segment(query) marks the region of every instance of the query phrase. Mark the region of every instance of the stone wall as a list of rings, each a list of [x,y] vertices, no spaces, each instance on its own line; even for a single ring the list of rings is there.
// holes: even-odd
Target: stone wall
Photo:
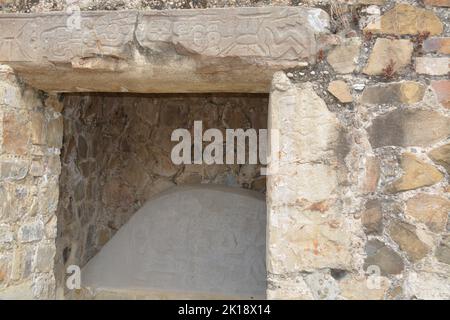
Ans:
[[[277,74],[273,82],[269,116],[272,126],[282,131],[281,175],[270,178],[268,188],[269,221],[268,262],[269,298],[334,299],[409,299],[450,298],[450,268],[449,187],[450,139],[449,70],[450,4],[448,0],[381,0],[239,1],[92,1],[80,1],[81,10],[152,9],[229,6],[261,6],[266,5],[321,6],[331,17],[330,36],[320,40],[328,44],[317,55],[317,64],[304,65]],[[55,1],[21,1],[22,6],[12,6],[15,1],[7,0],[3,11],[35,12],[64,9],[64,5]],[[63,245],[57,257],[75,260],[87,254],[81,249],[65,250]],[[88,173],[94,157],[79,162]],[[88,228],[74,243],[87,241]],[[87,194],[87,184],[79,188]],[[96,243],[100,238],[89,239]]]
[[[281,129],[281,148],[290,149],[282,153],[280,174],[268,179],[269,226],[268,261],[268,298],[334,299],[450,299],[449,221],[450,203],[449,194],[450,128],[449,91],[449,18],[448,1],[425,1],[426,6],[382,1],[368,1],[376,6],[335,6],[334,23],[338,43],[328,52],[323,52],[317,65],[307,70],[293,70],[285,74],[276,74],[272,86],[270,113],[271,127]],[[302,115],[309,119],[320,119],[312,129],[301,119]]]
[[[56,212],[59,188],[58,179],[61,170],[59,155],[62,139],[62,120],[58,103],[51,97],[46,97],[31,88],[21,84],[9,67],[0,66],[0,263],[0,299],[50,299],[55,297],[55,280],[53,270],[53,261],[55,256],[56,220]]]
[[[266,95],[227,94],[203,95],[172,95],[66,94],[64,98],[64,142],[62,152],[62,171],[60,183],[60,203],[58,213],[57,266],[58,280],[62,281],[66,269],[61,266],[76,265],[83,266],[150,197],[176,185],[207,183],[225,185],[251,189],[264,193],[266,180],[260,174],[258,165],[174,165],[170,158],[171,150],[178,142],[171,142],[171,133],[178,128],[192,129],[194,121],[202,120],[204,129],[213,128],[224,130],[228,128],[261,129],[267,128],[267,116],[268,100]]]

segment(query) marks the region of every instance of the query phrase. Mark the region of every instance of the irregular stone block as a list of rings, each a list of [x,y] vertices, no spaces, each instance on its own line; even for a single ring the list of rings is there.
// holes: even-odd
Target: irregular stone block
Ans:
[[[433,37],[425,40],[422,47],[425,52],[432,52],[446,54],[450,54],[450,37]]]
[[[419,83],[410,81],[406,81],[404,82],[400,82],[383,84],[366,87],[363,92],[361,99],[361,103],[368,104],[377,104],[375,105],[386,104],[390,105],[395,104],[413,104],[422,100],[425,92],[425,86]]]
[[[27,118],[23,113],[8,112],[3,115],[3,141],[2,148],[4,152],[14,155],[26,155],[28,151],[28,145],[30,138],[30,134],[28,130],[27,122]]]
[[[370,277],[368,280],[364,277],[347,276],[339,282],[339,286],[341,290],[341,296],[346,299],[353,300],[382,300],[389,288],[390,284],[389,279],[385,277],[381,277],[377,279],[379,287],[375,287],[372,283]]]
[[[18,235],[18,240],[21,242],[31,242],[41,240],[43,236],[44,232],[44,227],[42,222],[40,221],[35,221],[37,222],[25,223],[19,228]]]
[[[429,157],[436,163],[443,166],[447,171],[450,175],[450,144],[447,144],[432,150],[428,153]]]
[[[47,91],[178,92],[212,92],[216,91],[265,92],[269,90],[272,75],[275,71],[298,66],[300,62],[314,63],[320,47],[315,37],[328,33],[329,17],[322,9],[297,7],[261,7],[257,8],[230,8],[222,9],[149,11],[81,12],[81,28],[68,24],[68,15],[64,13],[32,14],[9,14],[0,16],[0,27],[2,31],[0,53],[0,61],[9,64],[28,82],[34,87]]]
[[[429,227],[431,231],[436,232],[441,232],[445,231],[448,219],[448,214],[450,210],[450,200],[445,198],[433,195],[422,194],[418,194],[412,198],[407,201],[406,214],[423,223]]]
[[[436,80],[438,81],[433,81],[431,82],[431,86],[436,95],[439,102],[445,107],[450,109],[450,80]]]
[[[427,32],[431,35],[441,34],[443,31],[443,24],[433,11],[424,9],[407,4],[397,4],[394,8],[388,11],[378,19],[368,24],[364,30],[366,32],[401,35],[409,35]]]
[[[378,38],[376,41],[366,66],[363,70],[364,73],[370,75],[380,75],[384,74],[387,68],[391,67],[394,74],[400,71],[410,63],[413,50],[413,45],[410,40],[404,39],[397,40],[381,38]]]
[[[369,240],[366,245],[366,250],[367,256],[364,262],[364,270],[369,270],[370,271],[376,267],[380,268],[381,275],[400,274],[404,268],[404,264],[402,259],[395,251],[388,247],[382,242],[378,240],[374,239],[375,240]]]
[[[334,95],[341,103],[349,103],[353,101],[353,98],[351,94],[347,84],[343,81],[341,80],[331,81],[328,87],[328,91]]]
[[[400,249],[406,253],[408,257],[412,262],[416,262],[422,259],[429,253],[431,249],[424,243],[420,240],[416,233],[416,229],[413,225],[403,222],[399,220],[393,220],[388,228],[389,234],[393,241],[394,241],[399,245]]]
[[[418,146],[425,147],[446,138],[450,135],[450,119],[437,112],[417,109],[413,110],[401,110],[397,109],[383,115],[379,116],[373,120],[372,125],[368,128],[369,138],[371,144],[373,148],[377,148],[385,146],[400,146],[404,147],[413,146]]]
[[[450,59],[446,57],[416,57],[416,72],[421,74],[436,75],[447,75],[450,71],[449,63],[450,65]]]
[[[337,73],[350,73],[354,71],[357,64],[361,42],[359,38],[352,38],[349,42],[335,48],[328,54],[327,59],[328,62],[333,68]]]
[[[368,193],[375,192],[377,188],[379,179],[380,177],[380,161],[375,157],[368,157],[366,160],[365,169],[365,173],[362,190],[364,193]]]
[[[366,204],[365,210],[362,215],[361,218],[364,229],[367,234],[376,233],[380,234],[383,228],[382,219],[383,218],[381,204],[378,200],[369,200]]]
[[[392,183],[387,189],[391,192],[397,192],[411,190],[427,186],[433,185],[440,181],[444,178],[443,174],[433,166],[422,161],[412,154],[410,153],[403,153],[401,159],[401,166],[404,173],[402,177]]]
[[[29,165],[29,161],[22,160],[18,159],[6,159],[4,160],[0,160],[0,179],[15,180],[21,180],[25,178],[28,172]]]

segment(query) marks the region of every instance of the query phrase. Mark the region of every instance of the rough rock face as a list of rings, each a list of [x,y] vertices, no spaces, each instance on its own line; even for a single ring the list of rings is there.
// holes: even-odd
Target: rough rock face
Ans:
[[[323,10],[291,7],[263,7],[259,8],[243,8],[139,12],[135,11],[103,12],[84,12],[70,24],[67,15],[62,13],[18,15],[0,15],[0,27],[3,36],[10,45],[0,48],[0,62],[6,62],[15,68],[24,79],[35,87],[46,91],[171,92],[213,92],[217,91],[240,92],[268,92],[272,74],[277,70],[298,66],[300,62],[313,63],[321,46],[316,39],[320,34],[325,34],[329,25],[328,16]],[[213,81],[219,72],[221,81]],[[11,22],[19,19],[20,23]]]

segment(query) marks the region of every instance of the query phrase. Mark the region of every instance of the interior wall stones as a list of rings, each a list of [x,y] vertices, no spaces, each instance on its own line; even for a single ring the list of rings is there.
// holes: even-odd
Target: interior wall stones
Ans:
[[[177,143],[170,140],[174,129],[185,128],[192,132],[194,121],[202,120],[204,130],[215,127],[221,130],[242,128],[267,129],[267,117],[268,99],[266,95],[228,94],[216,95],[171,95],[67,94],[64,98],[64,142],[62,152],[62,171],[60,183],[61,196],[58,214],[57,266],[58,280],[63,281],[65,269],[68,265],[83,266],[149,198],[176,185],[207,183],[231,186],[255,190],[264,193],[266,180],[260,173],[258,165],[174,165],[170,158],[171,150]]]

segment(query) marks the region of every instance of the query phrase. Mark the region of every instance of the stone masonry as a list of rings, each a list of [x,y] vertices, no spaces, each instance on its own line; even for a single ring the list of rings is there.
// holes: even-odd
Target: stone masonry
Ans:
[[[172,131],[178,128],[192,129],[195,120],[203,120],[204,131],[210,128],[249,128],[266,129],[268,100],[266,95],[229,94],[204,96],[192,95],[175,95],[159,96],[118,94],[114,95],[91,95],[69,94],[64,96],[64,140],[62,156],[63,169],[60,180],[61,192],[58,213],[59,236],[57,240],[57,280],[62,284],[67,266],[72,265],[84,266],[141,206],[152,197],[176,185],[197,184],[217,184],[256,190],[265,194],[266,178],[260,175],[258,165],[195,165],[174,165],[170,159],[171,150],[177,143],[170,140]]]
[[[159,151],[155,159],[124,158],[125,154],[145,155],[155,144],[163,150],[168,146],[160,142],[166,128],[183,126],[185,120],[199,117],[215,126],[216,122],[255,125],[248,111],[264,101],[269,107],[267,114],[255,112],[253,118],[280,133],[277,169],[267,180],[267,299],[450,299],[450,86],[449,73],[450,3],[446,0],[367,0],[243,1],[215,0],[199,1],[81,1],[83,32],[64,33],[65,6],[58,1],[6,1],[2,3],[0,61],[9,67],[1,66],[0,109],[0,297],[54,298],[58,282],[58,297],[64,296],[62,263],[69,261],[85,261],[136,211],[146,196],[158,192],[160,185],[189,181],[214,183],[204,168],[193,172],[187,167],[171,171],[171,165],[160,161],[167,153]],[[182,98],[184,109],[170,114],[177,97],[121,97],[86,93],[90,91],[158,93],[191,92],[223,92],[270,93],[269,99],[212,95]],[[217,173],[222,179],[225,172],[241,186],[264,190],[262,179],[254,177],[240,184],[240,171],[228,168]],[[204,18],[210,28],[200,22],[209,11],[214,18],[219,11],[236,23],[226,27],[226,19]],[[119,195],[124,196],[137,189],[126,210],[121,212]],[[102,183],[94,199],[88,176],[94,175]],[[102,132],[114,142],[101,138],[103,151],[97,154],[92,144]],[[222,118],[207,110],[211,104],[223,106]],[[149,176],[137,176],[133,167],[148,166]],[[115,38],[101,32],[115,27]],[[259,9],[237,8],[217,9],[223,7],[255,6]],[[109,148],[119,149],[118,156],[112,156]],[[60,170],[59,153],[64,172],[58,181]],[[61,114],[64,99],[64,130]],[[48,41],[60,37],[68,41]],[[105,124],[96,129],[95,121]],[[49,16],[54,18],[47,30]],[[60,193],[58,221],[56,213]],[[78,298],[69,292],[66,298]],[[108,180],[122,180],[108,185]],[[175,8],[184,10],[155,11]],[[21,28],[30,23],[34,28]]]

